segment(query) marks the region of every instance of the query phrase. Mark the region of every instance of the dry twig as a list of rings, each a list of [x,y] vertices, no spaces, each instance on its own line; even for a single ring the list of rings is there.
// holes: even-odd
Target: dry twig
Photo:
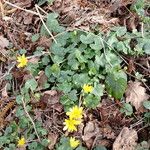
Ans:
[[[22,102],[24,110],[27,116],[30,120],[32,124],[34,129],[39,141],[41,142],[41,140],[36,129],[36,128],[35,124],[33,120],[29,114],[26,108],[25,102],[24,101],[22,97]]]

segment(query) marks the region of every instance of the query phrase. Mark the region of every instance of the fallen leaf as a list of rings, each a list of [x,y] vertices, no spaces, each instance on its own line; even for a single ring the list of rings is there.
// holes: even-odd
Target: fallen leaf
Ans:
[[[94,136],[95,138],[100,135],[100,130],[98,124],[98,122],[94,121],[88,121],[90,122],[86,123],[86,125],[84,129],[84,135],[82,137],[83,141],[85,142],[87,147],[90,149],[92,147],[94,139],[93,141]]]
[[[136,142],[138,139],[137,133],[136,131],[132,129],[130,130],[129,128],[125,127],[121,130],[121,131],[120,133],[113,144],[113,150],[134,150],[137,144]]]
[[[41,111],[38,110],[40,109],[35,109],[34,111],[35,117],[34,115],[34,119],[39,120],[37,121],[42,122],[42,118],[43,112]]]
[[[42,36],[38,42],[37,44],[40,46],[42,46],[46,48],[49,48],[52,42],[52,40],[51,39],[44,36]]]
[[[0,36],[0,47],[3,48],[10,46],[9,45],[9,41],[5,38],[2,36]]]
[[[50,91],[45,91],[43,97],[42,95],[41,101],[45,102],[46,103],[51,105],[55,104],[59,102],[60,94],[55,90],[48,90]]]
[[[54,148],[55,143],[56,144],[58,137],[58,135],[51,132],[50,132],[48,136],[48,138],[50,142],[49,146],[48,144],[48,149],[51,150],[55,149]]]
[[[115,134],[112,129],[109,125],[106,125],[103,129],[103,137],[106,137],[108,139],[115,139],[116,138]]]
[[[62,112],[63,110],[63,105],[61,103],[57,103],[53,105],[52,108],[59,112]]]
[[[44,71],[40,71],[39,74],[37,82],[38,82],[38,87],[39,85],[38,89],[41,90],[44,88],[45,83],[47,83],[48,78],[46,77],[48,76],[46,76]]]
[[[8,98],[8,94],[7,89],[8,83],[6,83],[6,84],[2,90],[2,97],[4,98]]]
[[[39,62],[40,58],[41,57],[33,57],[29,59],[28,62],[35,64],[37,64]]]
[[[141,107],[143,102],[149,98],[149,96],[146,92],[146,89],[145,88],[141,86],[141,82],[136,81],[134,82],[130,81],[128,85],[127,89],[125,93],[126,97],[126,102],[128,103],[130,102],[134,107],[135,105],[136,110],[137,110]]]
[[[24,24],[27,25],[31,24],[33,19],[33,14],[28,13],[24,13],[23,20]]]

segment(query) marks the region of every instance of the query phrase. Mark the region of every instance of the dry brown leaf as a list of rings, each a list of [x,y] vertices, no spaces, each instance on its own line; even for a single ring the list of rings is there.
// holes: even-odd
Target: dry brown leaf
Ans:
[[[47,83],[48,78],[46,77],[48,76],[46,76],[44,71],[40,71],[39,74],[37,82],[38,82],[38,87],[39,85],[38,89],[41,90],[44,88],[45,83]]]
[[[92,147],[93,143],[93,139],[91,138],[96,137],[100,134],[100,130],[97,122],[95,121],[88,121],[90,122],[86,123],[86,125],[84,129],[84,135],[82,137],[83,141],[85,142],[87,147],[90,149]]]
[[[37,121],[42,122],[42,118],[43,112],[41,111],[38,110],[40,109],[35,109],[34,111],[35,117],[34,115],[34,119],[39,120]]]
[[[40,46],[42,46],[46,48],[49,48],[52,42],[52,40],[51,39],[44,36],[42,36],[38,42],[37,44]]]
[[[28,62],[35,64],[39,62],[40,58],[41,57],[33,57],[29,59]]]
[[[129,128],[125,127],[121,130],[121,131],[120,133],[113,144],[113,150],[135,150],[136,145],[137,145],[136,141],[138,140],[137,132],[136,131],[132,129],[130,130]]]
[[[51,150],[53,150],[58,138],[58,135],[51,132],[50,132],[48,136],[49,141],[50,139],[50,144],[48,145],[48,149]]]
[[[42,95],[41,101],[42,101],[48,104],[52,105],[58,103],[59,103],[60,94],[55,90],[48,90],[50,91],[45,91],[43,97]]]
[[[23,20],[24,24],[27,25],[31,24],[33,19],[33,14],[28,13],[24,13]]]
[[[6,84],[2,90],[2,96],[3,98],[7,98],[8,96],[7,88],[8,84],[6,82]]]
[[[103,136],[107,138],[108,139],[115,139],[116,138],[115,134],[112,129],[109,125],[106,125],[103,129]]]
[[[2,36],[0,36],[0,47],[3,48],[10,46],[9,45],[9,41],[5,38]]]
[[[61,103],[57,103],[53,105],[52,108],[59,112],[62,112],[63,110],[63,105]]]
[[[137,110],[141,107],[143,102],[149,98],[149,96],[146,92],[146,89],[145,88],[141,86],[141,82],[136,81],[134,82],[130,81],[128,85],[128,87],[125,94],[126,96],[126,102],[128,103],[130,102],[134,107],[135,105],[136,110]]]

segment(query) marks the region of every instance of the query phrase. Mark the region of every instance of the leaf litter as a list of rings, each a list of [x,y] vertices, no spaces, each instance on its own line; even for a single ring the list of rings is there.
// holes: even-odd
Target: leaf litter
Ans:
[[[113,98],[108,102],[105,98],[102,103],[102,106],[98,108],[97,114],[92,118],[88,118],[84,123],[80,132],[83,141],[89,149],[99,144],[107,147],[111,147],[114,141],[113,148],[116,150],[121,150],[122,148],[131,149],[136,146],[137,136],[136,131],[123,126],[129,125],[132,121],[130,119],[123,117],[119,111],[117,104],[113,102]],[[120,1],[114,1],[110,2],[97,0],[93,1],[94,0],[74,0],[72,1],[68,0],[64,1],[60,0],[55,0],[54,5],[50,6],[45,9],[56,11],[60,14],[60,20],[62,24],[65,24],[70,27],[83,29],[86,30],[90,30],[91,26],[100,25],[105,29],[115,25],[118,25],[120,18],[110,16],[120,10],[121,8],[131,4],[134,0],[128,1],[124,0]],[[53,90],[43,90],[43,82],[47,80],[46,76],[44,74],[42,70],[37,77],[38,85],[38,90],[42,90],[42,96],[40,97],[40,101],[33,104],[33,110],[35,114],[34,119],[38,120],[42,122],[44,127],[50,131],[48,137],[51,142],[48,147],[50,149],[54,149],[54,146],[57,142],[60,135],[63,134],[59,132],[62,130],[62,123],[64,118],[63,111],[63,106],[59,102],[61,94],[57,91]],[[10,33],[10,29],[8,28],[6,33],[12,43],[16,43],[16,47],[21,48],[22,47],[27,49],[28,53],[32,53],[36,45],[41,46],[48,48],[51,43],[51,40],[43,36],[39,41],[34,43],[35,44],[29,42],[30,36],[34,33],[39,32],[39,18],[32,15],[19,10],[18,10],[13,14],[16,20],[16,24],[19,24],[15,28],[13,32]],[[126,101],[131,103],[138,110],[142,103],[148,96],[145,88],[141,86],[141,83],[137,83],[133,82],[128,88],[126,94]],[[20,6],[24,8],[32,8],[31,0],[22,1],[16,0],[16,5]],[[16,79],[22,78],[27,74],[22,71],[13,70],[14,74],[16,73]],[[132,18],[127,21],[133,20],[131,26],[128,22],[126,26],[132,29],[136,29],[135,19]],[[6,37],[1,45],[8,47],[7,38]],[[39,59],[32,59],[30,60],[36,63]],[[11,25],[15,26],[14,23],[9,20]],[[130,136],[131,137],[130,141],[126,138]],[[132,87],[135,89],[138,96],[135,93]],[[15,106],[13,103],[9,109]],[[36,20],[34,24],[32,20]],[[18,32],[14,32],[17,28]],[[4,92],[3,96],[7,94]],[[100,114],[100,117],[96,116]],[[116,137],[117,134],[119,134],[117,138]],[[20,83],[24,82],[21,80]],[[141,95],[139,93],[142,91]]]
[[[127,89],[125,93],[126,97],[126,102],[128,103],[130,102],[136,109],[137,110],[141,107],[144,101],[148,100],[148,99],[150,96],[146,93],[146,89],[142,86],[141,85],[142,83],[138,81],[132,82],[133,81],[129,81],[129,83]]]
[[[113,145],[113,150],[135,150],[135,146],[136,148],[138,138],[137,133],[134,129],[130,129],[126,127],[124,127],[121,131],[117,138],[116,139]]]

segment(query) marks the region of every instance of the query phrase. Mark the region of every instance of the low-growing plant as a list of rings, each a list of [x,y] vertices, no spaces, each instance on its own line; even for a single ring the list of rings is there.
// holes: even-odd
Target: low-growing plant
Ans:
[[[126,27],[116,27],[111,29],[111,31],[106,34],[102,33],[95,33],[78,30],[70,31],[66,31],[65,27],[61,26],[57,19],[59,14],[55,13],[49,13],[47,16],[46,25],[49,31],[55,34],[55,39],[50,46],[46,54],[44,47],[37,47],[33,55],[39,57],[39,61],[35,63],[28,62],[28,60],[25,55],[26,51],[20,49],[17,63],[18,69],[23,69],[23,66],[31,75],[30,79],[26,80],[25,84],[21,88],[19,94],[17,94],[16,99],[17,106],[15,114],[17,121],[12,122],[9,126],[7,126],[3,135],[1,132],[0,143],[0,148],[5,148],[5,150],[14,149],[18,148],[18,140],[20,145],[25,146],[29,149],[33,150],[34,149],[42,150],[47,146],[49,142],[46,137],[47,131],[42,127],[42,123],[36,120],[32,123],[32,115],[33,117],[32,106],[30,105],[31,99],[31,95],[36,97],[39,101],[39,93],[37,92],[38,84],[36,78],[41,70],[45,73],[47,79],[44,84],[43,90],[52,89],[63,92],[60,100],[66,112],[68,111],[74,106],[79,104],[88,108],[96,108],[100,103],[101,98],[104,94],[106,92],[116,99],[120,100],[123,96],[127,86],[127,76],[121,66],[122,60],[118,54],[119,53],[131,55],[137,55],[150,54],[149,47],[150,43],[149,39],[150,35],[147,31],[141,32],[136,31],[130,32],[127,31]],[[70,150],[75,149],[70,146],[69,139],[68,137],[62,137],[56,146],[56,150]],[[43,25],[41,28],[39,33],[32,36],[32,42],[37,42],[41,36],[45,36],[49,38],[49,33]],[[132,106],[126,102],[120,110],[128,116],[131,116],[133,112]],[[82,147],[74,138],[73,142],[77,145],[76,150],[85,150],[86,148]],[[43,1],[39,0],[38,2],[40,6],[47,2],[54,2],[51,0],[47,0]],[[144,115],[147,122],[149,122],[149,111]],[[145,108],[149,109],[149,101],[143,103]],[[7,76],[8,81],[12,80],[12,76]],[[131,44],[134,39],[136,41],[133,47]],[[106,149],[103,147],[97,147],[94,149]],[[37,141],[39,135],[42,142]],[[136,11],[140,11],[137,5],[136,7]],[[75,120],[77,125],[79,120]]]

